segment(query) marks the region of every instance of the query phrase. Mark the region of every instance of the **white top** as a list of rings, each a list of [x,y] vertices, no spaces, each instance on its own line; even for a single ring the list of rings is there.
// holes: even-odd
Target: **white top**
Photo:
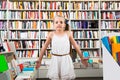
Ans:
[[[52,38],[52,53],[55,54],[66,54],[70,52],[70,45],[69,38],[66,32],[63,36],[58,36],[54,34]]]

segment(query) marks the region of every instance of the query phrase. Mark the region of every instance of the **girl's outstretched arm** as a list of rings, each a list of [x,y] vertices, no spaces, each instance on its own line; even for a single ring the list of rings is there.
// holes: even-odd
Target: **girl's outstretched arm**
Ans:
[[[42,47],[40,51],[40,55],[37,61],[36,62],[36,66],[35,66],[37,70],[40,66],[41,64],[41,63],[44,53],[51,41],[52,33],[51,31],[49,34],[50,35],[48,35],[44,45]]]
[[[85,64],[83,65],[88,66],[88,63],[86,58],[85,60],[82,54],[79,46],[74,39],[71,33],[69,33],[69,37],[70,41],[77,52],[79,56],[81,59],[82,64]]]

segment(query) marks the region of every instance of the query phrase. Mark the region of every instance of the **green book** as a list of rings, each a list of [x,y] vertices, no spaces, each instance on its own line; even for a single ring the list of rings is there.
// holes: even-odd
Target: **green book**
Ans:
[[[4,55],[0,55],[0,72],[4,72],[4,71],[8,70],[8,66],[6,58]]]

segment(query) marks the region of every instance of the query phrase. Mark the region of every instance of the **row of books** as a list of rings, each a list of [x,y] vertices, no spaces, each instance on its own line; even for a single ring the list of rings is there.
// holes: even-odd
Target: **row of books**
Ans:
[[[8,4],[9,9],[39,9],[39,1],[28,1],[30,2],[26,1],[13,1],[15,2],[9,1]]]
[[[44,11],[40,12],[40,19],[53,19],[55,15],[58,15],[56,14],[64,16],[67,20],[68,18],[73,19],[98,19],[98,12],[96,11],[88,11],[90,12],[86,11],[79,11],[75,10],[77,11],[71,11],[69,16],[69,12],[66,12],[62,11],[64,12],[60,11],[53,12],[49,11]]]
[[[38,49],[39,47],[39,42],[37,41],[12,41],[14,44],[16,49]]]
[[[39,39],[39,33],[35,31],[10,31],[9,34],[10,32],[9,37],[11,39]]]
[[[120,14],[120,12],[110,12],[106,11],[108,12],[102,12],[101,15],[101,19],[120,19],[118,17]]]
[[[38,11],[9,11],[9,13],[8,18],[11,19],[37,19],[35,20],[40,19],[53,19],[56,14],[61,15],[68,19],[68,18],[73,19],[98,19],[98,11],[79,11],[75,10],[77,11],[71,11],[69,16],[69,12],[65,12],[59,11],[54,12],[44,11],[39,13]],[[119,19],[119,16],[120,12],[114,12],[108,11],[110,12],[101,12],[101,19]],[[6,11],[0,11],[0,19],[7,19],[7,15]]]
[[[76,1],[71,1],[70,5],[71,7],[70,6],[71,9],[84,10],[95,10],[93,9],[97,10],[98,8],[98,1],[78,1],[74,2]]]
[[[120,21],[102,21],[101,24],[101,29],[116,29],[114,28],[119,29],[120,27]]]
[[[65,17],[67,20],[69,17],[69,12],[67,11],[68,12],[64,11],[53,11],[55,12],[51,11],[53,12],[49,11],[41,11],[40,14],[40,19],[53,19],[56,15],[60,15]]]
[[[61,12],[63,11],[53,12],[43,11],[39,13],[38,11],[9,11],[9,13],[8,18],[11,19],[40,19],[38,18],[43,19],[53,19],[56,14],[64,16],[65,18],[76,19],[98,19],[98,11],[79,11],[75,10],[77,11],[72,11],[71,10],[70,15],[69,17],[69,12]],[[120,12],[102,12],[101,15],[101,19],[119,19],[119,16]],[[0,15],[1,13],[0,18],[1,19],[6,19],[7,18],[6,13],[6,11],[0,11]]]
[[[90,39],[88,38],[97,38],[95,39],[99,38],[98,33],[98,31],[73,31],[73,37],[79,39],[86,38]]]
[[[70,14],[70,19],[98,19],[98,11],[77,11],[77,10],[73,12],[71,10]]]
[[[40,4],[40,9],[45,9],[58,10],[64,9],[65,11],[65,9],[69,9],[69,1],[45,1],[47,2],[41,1]]]
[[[38,58],[38,54],[39,54],[38,50],[29,50],[25,51],[16,51],[16,54],[18,58]]]
[[[11,19],[53,19],[55,15],[60,15],[65,17],[66,18],[70,17],[69,16],[69,12],[64,12],[60,11],[52,12],[44,11],[39,13],[39,11],[9,11],[9,13],[8,18]],[[3,14],[3,11],[1,11],[4,16],[6,14]],[[5,11],[4,10],[4,12],[5,12]],[[2,19],[2,16],[1,17]],[[39,16],[40,16],[40,17],[39,18]],[[4,17],[3,18],[4,20]]]
[[[83,29],[94,28],[98,28],[98,21],[71,21],[71,28],[74,29]]]
[[[93,1],[89,1],[83,2],[85,1],[73,2],[71,1],[69,5],[69,2],[65,1],[65,2],[62,1],[58,2],[60,1],[54,2],[50,2],[46,1],[48,2],[42,2],[40,3],[44,5],[41,6],[41,9],[54,9],[52,10],[59,9],[65,9],[63,10],[68,9],[69,9],[70,6],[70,9],[73,9],[86,10],[84,9],[89,10],[87,9],[91,10],[94,9],[98,9],[98,2],[96,1],[97,2]]]
[[[58,9],[69,9],[69,6],[70,4],[70,9],[73,9],[86,10],[98,9],[98,1],[87,1],[83,2],[85,1],[73,2],[70,3],[65,1],[66,2],[60,1],[52,1],[54,2],[46,1],[47,2],[41,1],[40,3],[37,1],[33,1],[29,2],[25,1],[26,2],[19,1],[21,2],[10,2],[8,3],[9,7],[9,9],[39,9],[39,5],[40,5],[40,9],[55,9],[53,10]],[[120,9],[120,3],[115,2],[111,1],[107,2],[109,1],[102,1],[101,4],[101,9],[106,10],[107,9],[111,9],[109,10],[114,9],[117,10],[115,9]],[[6,9],[6,7],[7,1],[0,1],[0,8],[2,9]]]
[[[1,11],[0,9],[0,19],[7,19],[7,12],[5,11]]]
[[[68,19],[68,18],[73,19],[98,19],[98,12],[96,11],[92,12],[92,11],[87,12],[89,11],[76,11],[72,12],[71,10],[70,15],[69,17],[69,12],[60,12],[62,11],[56,12],[50,12],[46,11],[38,13],[40,12],[36,11],[10,11],[8,17],[10,19],[53,19],[56,14],[61,15]],[[101,19],[119,19],[119,16],[120,12],[102,12],[101,15]],[[0,19],[7,19],[7,15],[6,11],[0,11]],[[40,13],[40,18],[39,16]]]
[[[37,21],[10,21],[9,24],[9,29],[39,29],[39,25],[38,27],[39,22]],[[71,21],[71,28],[74,29],[81,29],[94,28],[98,28],[98,22],[96,21]],[[119,28],[120,24],[120,21],[102,21],[101,24],[101,26],[102,24],[101,29],[106,29]],[[53,25],[52,21],[41,21],[40,24],[40,28],[43,29],[53,29]],[[7,28],[6,29],[7,22],[0,21],[0,29],[6,30]]]
[[[101,9],[104,10],[114,10],[112,9],[116,10],[119,10],[120,8],[120,3],[119,2],[111,1],[102,1],[101,4]]]
[[[25,50],[28,49],[30,50],[34,50],[39,49],[39,41],[13,41],[7,42],[9,41],[4,41],[3,43],[3,40],[1,45],[3,49],[2,51],[6,51],[7,52],[12,51],[16,52],[16,48],[18,52],[19,49]]]
[[[9,29],[39,29],[39,21],[9,21]]]
[[[38,16],[39,12],[40,11],[9,11],[9,13],[8,18],[11,19],[39,19],[39,14]]]
[[[79,40],[76,41],[79,46],[80,44],[80,46],[82,49],[87,48],[100,48],[100,42],[97,40],[86,40],[78,41]]]

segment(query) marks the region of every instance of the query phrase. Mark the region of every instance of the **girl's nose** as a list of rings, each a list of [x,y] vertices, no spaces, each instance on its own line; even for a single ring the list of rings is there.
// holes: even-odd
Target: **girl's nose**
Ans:
[[[58,25],[62,24],[60,23],[59,21]]]

